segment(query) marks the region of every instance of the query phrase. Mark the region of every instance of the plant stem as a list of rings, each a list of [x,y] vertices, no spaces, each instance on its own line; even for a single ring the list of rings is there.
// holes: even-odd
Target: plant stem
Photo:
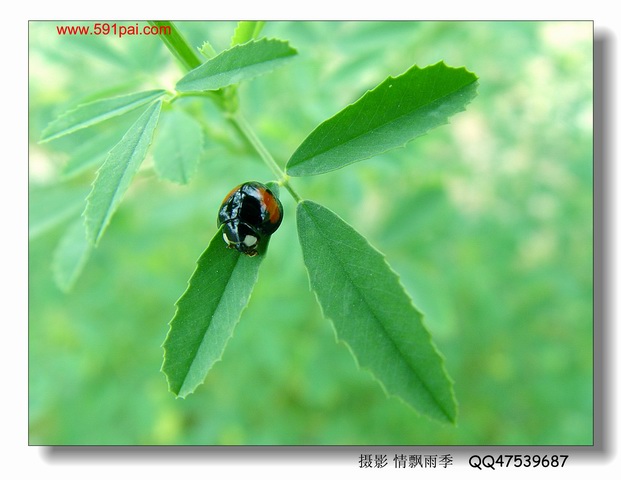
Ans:
[[[237,111],[236,92],[232,85],[227,92],[223,90],[204,92],[197,92],[193,95],[207,96],[217,104],[227,117],[235,130],[240,136],[245,141],[256,151],[264,162],[276,176],[278,183],[286,188],[297,203],[301,202],[301,198],[289,183],[289,178],[276,162],[272,156],[254,132],[252,128]],[[191,70],[201,65],[203,61],[198,54],[190,45],[173,23],[168,21],[149,21],[151,25],[170,27],[170,34],[166,35],[162,34],[160,38],[173,55],[178,59],[187,70]],[[181,96],[178,92],[173,100]]]
[[[297,203],[301,202],[301,198],[293,188],[289,182],[289,178],[276,162],[270,153],[256,135],[252,128],[239,112],[230,115],[229,118],[240,134],[246,139],[277,178],[279,184],[285,187],[289,192]]]
[[[160,27],[159,31],[164,31],[161,27],[165,27],[169,29],[169,33],[165,34],[163,33],[158,36],[170,51],[181,63],[187,70],[191,70],[197,67],[203,63],[201,58],[198,54],[195,49],[192,48],[185,38],[172,22],[168,21],[149,21],[149,25]]]

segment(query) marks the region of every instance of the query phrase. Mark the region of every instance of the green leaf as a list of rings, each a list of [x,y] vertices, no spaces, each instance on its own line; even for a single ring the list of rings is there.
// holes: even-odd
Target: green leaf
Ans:
[[[186,184],[195,172],[203,150],[203,135],[201,127],[192,117],[180,110],[172,110],[163,116],[154,139],[153,148],[154,167],[159,177],[181,184]]]
[[[247,80],[270,71],[286,62],[298,52],[286,42],[274,39],[262,39],[258,41],[251,41],[228,49],[191,71],[177,83],[176,89],[180,92],[215,90]]]
[[[106,160],[98,171],[90,193],[87,199],[87,204],[84,213],[87,237],[91,243],[97,244],[137,171],[145,157],[153,136],[158,120],[161,107],[161,101],[156,101],[144,112],[131,127],[115,147],[110,151]]]
[[[82,187],[75,187],[63,183],[45,187],[29,186],[28,211],[29,240],[33,240],[61,225],[80,213],[83,208],[84,200],[89,191]]]
[[[129,114],[121,118],[116,119],[110,128],[92,128],[84,138],[77,132],[75,136],[75,141],[71,146],[67,148],[68,160],[63,166],[61,172],[62,178],[66,180],[82,174],[88,170],[101,166],[106,159],[108,154],[112,147],[117,144],[124,134],[135,121],[138,115]]]
[[[297,206],[298,232],[311,285],[326,317],[332,320],[337,337],[348,346],[360,367],[370,370],[388,394],[397,396],[428,417],[454,423],[456,416],[456,407],[451,381],[446,373],[442,358],[434,346],[429,333],[423,324],[422,315],[413,305],[395,273],[386,262],[384,257],[350,226],[328,209],[310,201],[302,201]]]
[[[71,224],[61,239],[55,251],[52,266],[55,280],[60,289],[66,292],[71,290],[84,267],[92,251],[93,246],[86,238],[83,219],[79,218]]]
[[[290,158],[286,168],[287,173],[293,176],[315,175],[331,171],[405,145],[409,141],[440,125],[447,123],[450,116],[464,110],[466,105],[477,95],[477,76],[463,68],[452,68],[442,62],[421,69],[416,65],[400,76],[388,78],[374,89],[367,92],[361,98],[318,126],[302,143]]]
[[[205,41],[204,41],[201,47],[198,49],[205,59],[210,59],[216,56],[218,54],[217,53],[213,47],[209,42]]]
[[[266,252],[267,242],[263,243],[258,255],[250,257],[225,247],[220,228],[198,261],[196,269],[189,281],[188,288],[177,302],[177,310],[170,324],[170,328],[164,344],[165,355],[162,370],[166,375],[170,391],[183,398],[193,392],[203,381],[213,364],[219,360],[248,301],[258,276],[258,270]]]
[[[231,45],[232,46],[245,43],[250,40],[255,39],[258,37],[265,24],[265,21],[239,21],[232,38]]]
[[[43,143],[69,134],[131,111],[149,103],[163,96],[167,92],[164,90],[151,90],[99,100],[80,105],[74,109],[65,113],[49,124],[43,132],[40,142]]]

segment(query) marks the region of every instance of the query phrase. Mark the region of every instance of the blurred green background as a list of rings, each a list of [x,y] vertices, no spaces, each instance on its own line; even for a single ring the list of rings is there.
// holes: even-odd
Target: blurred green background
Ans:
[[[450,66],[465,66],[480,77],[479,97],[448,124],[400,149],[329,174],[291,180],[300,194],[332,208],[384,253],[420,309],[453,379],[460,408],[457,427],[439,424],[420,416],[396,398],[388,398],[367,372],[359,371],[345,346],[336,343],[331,324],[323,319],[309,287],[297,240],[293,200],[283,191],[284,223],[273,239],[251,300],[225,352],[196,393],[181,401],[173,397],[160,370],[163,343],[177,298],[183,293],[196,261],[215,232],[218,205],[231,187],[246,180],[271,181],[269,170],[233,136],[215,108],[195,99],[186,105],[200,113],[211,131],[197,174],[187,187],[159,181],[148,158],[72,291],[64,294],[54,282],[52,263],[58,243],[68,226],[78,218],[98,165],[135,116],[130,115],[46,144],[37,144],[42,130],[56,115],[95,96],[174,86],[182,72],[156,36],[59,36],[54,22],[31,22],[29,31],[30,233],[29,262],[29,432],[30,444],[393,444],[516,445],[591,444],[593,440],[592,23],[586,22],[268,22],[262,34],[290,41],[300,54],[286,66],[239,87],[241,110],[281,165],[313,128],[390,75],[398,75],[414,64],[423,66],[443,60]],[[177,25],[194,46],[208,40],[218,51],[228,47],[235,22],[184,22]],[[72,168],[88,158],[85,169]]]

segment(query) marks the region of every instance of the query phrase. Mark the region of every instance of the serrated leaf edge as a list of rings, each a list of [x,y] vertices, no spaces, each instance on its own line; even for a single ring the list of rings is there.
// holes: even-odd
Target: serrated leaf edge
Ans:
[[[234,321],[230,336],[226,339],[219,357],[215,359],[211,365],[207,370],[201,381],[194,386],[191,390],[182,395],[174,391],[171,387],[171,381],[169,376],[164,369],[166,362],[168,352],[166,345],[168,339],[171,333],[173,323],[178,315],[179,309],[179,303],[185,296],[191,287],[191,282],[200,267],[200,262],[205,252],[198,257],[194,271],[187,282],[187,287],[183,293],[175,303],[175,313],[168,324],[169,329],[161,347],[164,351],[164,356],[160,370],[165,375],[169,391],[174,394],[176,398],[184,399],[189,395],[195,392],[197,388],[204,384],[207,378],[208,374],[216,364],[222,360],[226,347],[234,335],[235,329],[239,323],[244,312],[247,308],[250,302],[254,288],[258,280],[259,272],[257,268],[257,276],[248,296],[248,300],[241,310],[236,320]],[[221,235],[222,227],[220,227],[210,242],[207,248],[211,245],[211,241],[217,241]],[[225,293],[223,293],[218,301],[218,305],[212,315],[212,319],[221,304],[221,299],[224,298]],[[203,336],[197,352],[197,354],[211,325],[211,321]],[[190,370],[189,369],[179,390],[180,393],[182,390]],[[238,254],[234,269],[236,268],[243,254]],[[267,243],[259,254],[265,256],[267,249]],[[229,287],[229,281],[227,284],[223,292],[226,292]],[[234,254],[237,252],[230,252]]]
[[[241,44],[246,42],[239,42],[238,36],[244,27],[244,23],[254,23],[253,29],[252,36],[251,40],[257,38],[257,36],[263,28],[265,21],[239,21],[237,24],[231,39],[231,47]]]
[[[180,92],[207,91],[217,90],[224,87],[195,90],[179,88],[180,86],[183,87],[183,81],[193,72],[218,59],[221,55],[226,54],[236,49],[245,48],[249,44],[256,44],[272,42],[277,42],[287,46],[291,51],[288,55],[270,60],[260,63],[268,64],[274,62],[283,62],[289,60],[298,53],[296,49],[290,45],[289,41],[273,38],[262,38],[257,40],[252,39],[244,43],[237,44],[227,49],[222,51],[199,66],[189,72],[176,83],[175,89]],[[232,70],[228,70],[221,73],[209,76],[215,78],[220,75],[224,75]],[[263,72],[253,76],[252,78],[256,78],[269,72]],[[190,80],[193,82],[197,80]],[[233,85],[232,83],[227,86]]]
[[[222,360],[227,345],[234,335],[234,331],[240,320],[243,312],[246,309],[249,302],[243,307],[234,323],[231,335],[228,337],[220,354],[213,362],[206,372],[202,380],[186,393],[181,394],[184,390],[185,383],[191,369],[191,365],[185,375],[178,392],[176,392],[172,389],[170,377],[164,368],[166,363],[168,351],[166,344],[172,329],[173,323],[177,317],[179,310],[179,303],[185,296],[191,287],[191,281],[197,271],[200,267],[198,260],[195,268],[187,283],[187,288],[175,303],[176,311],[169,323],[169,330],[161,346],[164,351],[164,357],[160,371],[165,375],[169,391],[174,394],[176,398],[184,399],[189,395],[195,392],[197,388],[205,382],[208,374],[216,364]],[[212,319],[216,312],[221,306],[221,300],[226,293],[229,287],[229,281],[224,290],[212,315]],[[199,351],[212,324],[211,321],[202,336],[202,338],[196,353]],[[241,254],[239,254],[234,268],[238,268],[237,267]]]
[[[183,162],[178,162],[182,165],[181,169],[184,181],[178,181],[169,177],[164,175],[162,171],[159,162],[155,161],[153,163],[153,167],[159,178],[166,180],[179,185],[187,185],[195,174],[197,172],[200,160],[205,153],[205,141],[206,137],[202,126],[197,123],[199,129],[200,141],[200,149],[197,160],[192,168],[186,171],[183,167]],[[177,154],[176,158],[180,158]]]
[[[306,173],[298,175],[292,169],[332,149],[331,147],[315,153],[313,156],[304,158],[298,161],[294,165],[289,165],[291,160],[295,155],[297,151],[312,134],[323,125],[339,115],[346,110],[361,102],[366,96],[371,94],[382,87],[386,84],[407,74],[414,70],[423,70],[427,68],[432,68],[441,64],[451,70],[457,71],[462,70],[474,76],[473,81],[448,94],[438,98],[418,108],[425,108],[445,98],[458,92],[460,89],[465,88],[478,82],[478,76],[464,67],[452,67],[447,65],[443,60],[434,64],[422,68],[417,65],[414,65],[400,75],[387,77],[380,83],[371,89],[369,89],[362,95],[358,99],[342,108],[330,117],[323,121],[312,130],[299,145],[291,156],[285,168],[286,173],[292,176],[307,176],[326,173],[343,168],[357,162],[366,160],[393,150],[404,148],[413,141],[425,135],[430,131],[441,126],[450,124],[450,117],[458,113],[465,111],[467,106],[474,100],[475,96],[458,110],[446,118],[443,122],[428,129],[423,133],[415,137],[410,139],[399,145],[371,155],[361,157],[349,163],[343,164],[327,170],[323,169],[315,173]],[[409,114],[405,113],[380,126],[382,128]],[[363,135],[359,135],[348,140],[349,143]],[[365,136],[376,129],[364,133]]]
[[[398,284],[414,310],[420,313],[421,317],[421,323],[425,332],[426,339],[438,356],[440,363],[441,370],[448,382],[448,386],[455,409],[455,415],[452,416],[442,408],[441,404],[436,401],[438,408],[446,417],[449,422],[454,425],[456,424],[457,410],[458,405],[455,397],[454,388],[454,382],[446,369],[445,361],[446,359],[438,349],[434,342],[430,332],[424,321],[425,315],[416,308],[411,297],[405,288],[400,277],[389,264],[384,254],[378,250],[363,236],[359,234],[364,240],[369,248],[376,252],[380,257],[390,272],[394,275],[397,280]],[[354,359],[355,363],[359,370],[367,371],[380,386],[387,397],[395,397],[410,408],[427,417],[435,420],[439,420],[432,416],[419,412],[416,406],[411,404],[397,394],[389,392],[382,380],[378,378],[373,370],[370,366],[361,365],[360,360],[348,342],[339,336],[332,318],[325,313],[323,306],[319,298],[318,292],[314,289],[310,280],[311,274],[304,261],[308,275],[310,289],[314,294],[321,311],[323,317],[329,320],[335,336],[336,342],[344,345],[348,350]],[[426,384],[421,378],[418,373],[418,369],[411,366],[416,376],[427,391],[435,401],[435,397]],[[350,283],[358,293],[358,297],[364,301],[370,311],[375,311],[367,302],[364,296],[360,294],[358,287],[351,280]],[[344,223],[355,231],[355,229],[334,212],[331,212],[335,215]],[[299,203],[316,203],[305,200]],[[378,322],[384,330],[384,324],[378,320]],[[388,334],[386,338],[390,338],[392,343],[392,339]],[[401,351],[395,344],[396,350]],[[322,231],[318,227],[317,231]]]
[[[110,154],[126,137],[133,126],[133,124],[119,141],[111,148],[106,157],[106,159],[97,170],[93,181],[91,184],[91,190],[86,198],[86,204],[82,214],[85,224],[85,229],[87,237],[87,240],[95,246],[98,244],[104,232],[109,224],[114,213],[118,207],[113,208],[111,213],[107,213],[101,225],[97,228],[97,232],[92,232],[87,222],[88,218],[88,211],[91,204],[91,199],[95,191],[95,186],[100,176],[101,171],[109,160]],[[147,106],[143,114],[156,103],[160,103],[160,107],[158,110],[157,115],[158,119],[161,111],[161,100],[156,100]],[[153,140],[153,133],[147,147],[148,148]],[[118,185],[112,198],[114,199],[118,190]],[[107,212],[110,212],[111,203],[107,208]],[[154,129],[157,127],[157,119]]]
[[[42,144],[54,140],[92,126],[112,118],[123,115],[146,104],[149,105],[166,94],[166,90],[160,89],[142,91],[130,94],[120,95],[96,100],[89,102],[79,104],[73,108],[64,112],[51,121],[42,132],[41,138],[38,143]],[[107,112],[91,119],[78,126],[67,128],[48,137],[46,133],[52,125],[61,119],[73,114],[77,111],[86,107],[112,100],[148,92],[152,92],[153,98],[144,101],[137,101],[116,109]]]

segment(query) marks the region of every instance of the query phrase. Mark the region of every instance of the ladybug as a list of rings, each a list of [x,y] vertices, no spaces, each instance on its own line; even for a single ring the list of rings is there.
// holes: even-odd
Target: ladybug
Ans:
[[[257,249],[262,239],[271,235],[278,229],[282,221],[283,215],[282,205],[278,198],[262,183],[252,181],[241,184],[229,192],[223,201],[218,214],[218,227],[223,226],[223,238],[228,247],[250,256],[258,255]]]

